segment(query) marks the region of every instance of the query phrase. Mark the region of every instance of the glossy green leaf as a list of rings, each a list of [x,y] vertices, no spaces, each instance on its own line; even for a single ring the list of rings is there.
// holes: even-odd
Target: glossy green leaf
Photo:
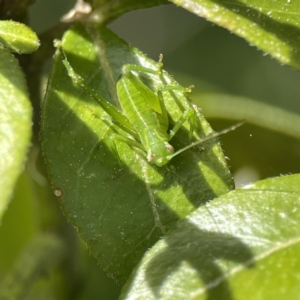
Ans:
[[[161,168],[147,163],[144,158],[125,144],[120,142],[115,142],[109,138],[112,132],[103,118],[109,119],[97,103],[78,87],[74,86],[63,65],[61,56],[57,53],[55,57],[52,72],[50,76],[42,117],[43,150],[54,192],[58,197],[66,216],[78,230],[92,252],[98,259],[101,265],[117,279],[124,280],[146,250],[164,234],[180,219],[208,200],[225,193],[233,188],[232,178],[219,145],[213,141],[177,156],[167,165]],[[78,25],[67,33],[61,43],[71,65],[99,95],[118,106],[115,86],[123,65],[130,63],[154,68],[156,64],[136,49],[132,48],[107,29],[92,27],[88,28]],[[176,121],[182,114],[175,102],[174,97],[183,97],[176,92],[165,97],[168,113]],[[189,143],[187,126],[172,139],[172,145],[178,150]],[[211,132],[210,126],[199,113],[202,130],[200,136]],[[161,82],[155,82],[145,78],[152,87],[157,89]],[[173,84],[177,83],[165,73],[166,80]]]
[[[265,52],[268,53],[283,63],[290,65],[298,69],[300,68],[300,42],[299,38],[300,30],[300,16],[297,12],[300,8],[300,2],[291,0],[231,0],[227,1],[219,0],[170,0],[175,4],[180,6],[223,27],[244,38]]]
[[[264,180],[226,194],[201,207],[188,217],[180,221],[170,234],[156,244],[145,256],[136,271],[125,286],[121,299],[185,299],[216,299],[221,300],[242,299],[297,299],[299,295],[300,260],[299,256],[300,196],[300,174]]]
[[[12,21],[0,21],[0,45],[14,52],[21,53],[30,53],[36,51],[40,44],[37,36],[35,32],[34,32],[28,27],[24,24]]]
[[[17,61],[11,53],[4,49],[0,49],[0,93],[1,97],[0,108],[0,187],[1,191],[0,204],[0,220],[7,206],[11,196],[17,179],[23,168],[26,152],[29,145],[31,132],[31,106],[29,101],[26,83]]]

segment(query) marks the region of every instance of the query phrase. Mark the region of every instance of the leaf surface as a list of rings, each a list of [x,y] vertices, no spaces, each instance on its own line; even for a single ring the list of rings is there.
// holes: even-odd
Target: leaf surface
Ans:
[[[299,294],[300,261],[299,257],[300,241],[299,229],[300,221],[300,174],[281,177],[264,180],[226,194],[201,207],[189,216],[179,222],[172,232],[154,246],[145,256],[135,272],[125,286],[121,299],[218,299],[222,300],[245,299],[297,299]]]
[[[138,151],[134,151],[127,144],[115,141],[112,137],[113,131],[110,125],[111,119],[94,100],[89,97],[83,90],[73,84],[64,67],[59,52],[54,59],[53,69],[50,76],[42,118],[43,149],[53,188],[67,217],[77,229],[103,267],[117,279],[124,280],[147,249],[152,245],[178,221],[200,205],[217,196],[225,193],[233,188],[232,178],[219,145],[212,140],[200,147],[188,151],[176,157],[165,167],[150,165]],[[136,49],[131,47],[105,28],[85,27],[77,25],[67,33],[62,42],[63,48],[73,69],[84,78],[86,83],[105,99],[119,107],[116,91],[116,84],[124,64],[133,64],[156,69],[156,64]],[[179,119],[182,113],[175,101],[178,97],[182,99],[182,93],[165,93],[165,102],[170,116],[174,121]],[[171,140],[176,151],[189,143],[188,133],[189,125],[188,124]],[[212,130],[199,111],[200,136],[204,136]],[[151,76],[143,79],[155,90],[160,87],[161,83]],[[179,85],[165,72],[164,77],[170,84]],[[190,104],[183,98],[184,107]]]
[[[40,44],[36,33],[32,31],[29,27],[21,23],[16,22],[12,21],[0,21],[0,44],[11,51],[19,53],[30,53],[36,51]]]
[[[30,141],[31,131],[31,118],[32,114],[31,107],[28,97],[27,87],[25,81],[24,76],[20,69],[18,62],[14,56],[8,51],[4,49],[0,49],[0,94],[1,98],[0,105],[0,187],[1,191],[0,204],[0,220],[6,209],[13,191],[16,182],[19,175],[23,169],[26,152]]]

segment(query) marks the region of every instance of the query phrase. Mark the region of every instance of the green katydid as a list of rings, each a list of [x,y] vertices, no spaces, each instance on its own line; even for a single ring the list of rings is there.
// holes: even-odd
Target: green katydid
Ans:
[[[163,94],[166,91],[180,90],[184,93],[191,91],[180,86],[172,86],[165,84],[163,76],[162,63],[162,56],[161,54],[156,70],[135,65],[123,65],[122,73],[116,85],[118,98],[122,111],[101,97],[92,89],[86,85],[83,78],[74,71],[61,47],[60,42],[56,42],[56,46],[60,51],[63,57],[63,61],[68,73],[74,84],[79,86],[93,98],[112,119],[114,125],[130,135],[114,134],[111,138],[125,143],[132,147],[140,149],[149,162],[161,167],[167,164],[172,158],[185,151],[195,146],[235,129],[244,122],[238,123],[221,131],[213,133],[200,140],[191,143],[185,147],[175,152],[173,147],[169,142],[176,134],[186,121],[190,123],[190,131],[189,136],[191,138],[195,129],[197,115],[193,106],[183,110],[181,118],[176,122],[172,129],[168,132],[169,126],[169,117],[164,103]],[[137,75],[142,73],[158,75],[162,83],[161,88],[156,92],[152,91]]]

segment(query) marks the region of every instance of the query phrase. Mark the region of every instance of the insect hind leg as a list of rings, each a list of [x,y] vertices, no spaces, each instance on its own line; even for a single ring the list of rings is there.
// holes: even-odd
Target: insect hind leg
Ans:
[[[188,120],[190,121],[190,125],[189,138],[191,141],[194,130],[195,123],[194,122],[193,117],[195,114],[194,110],[192,108],[188,108],[190,109],[185,110],[179,120],[178,120],[170,131],[169,134],[169,140],[170,140],[175,136],[178,131],[183,125],[183,123],[187,121]]]

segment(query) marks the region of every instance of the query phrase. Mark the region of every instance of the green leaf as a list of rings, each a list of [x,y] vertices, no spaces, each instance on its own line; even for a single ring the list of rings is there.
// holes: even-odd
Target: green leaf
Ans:
[[[298,38],[300,33],[300,16],[296,13],[300,8],[300,2],[296,1],[250,0],[231,0],[227,1],[217,0],[170,0],[175,4],[180,6],[223,27],[244,38],[265,52],[268,53],[283,63],[294,67],[300,70],[300,58],[299,54],[300,42]]]
[[[124,288],[121,299],[218,299],[222,300],[239,299],[297,299],[299,294],[298,286],[300,273],[299,245],[300,239],[299,233],[300,219],[299,203],[300,195],[300,174],[264,180],[226,194],[201,207],[187,218],[181,220],[170,234],[160,241],[146,254],[141,263]]]
[[[24,24],[12,21],[0,21],[0,45],[14,52],[20,53],[30,53],[36,51],[40,44],[37,36],[35,32],[34,32],[28,27]]]
[[[31,132],[31,118],[32,114],[25,80],[17,61],[11,53],[4,49],[0,49],[0,93],[1,97],[0,108],[0,188],[1,192],[0,203],[0,219],[1,219],[10,199],[16,181],[23,168],[25,157],[30,140]]]
[[[214,141],[207,142],[201,152],[198,148],[186,152],[176,157],[167,165],[161,168],[150,164],[140,155],[125,144],[120,142],[115,143],[109,137],[112,133],[108,123],[109,118],[97,103],[78,87],[74,86],[62,63],[62,59],[58,52],[55,56],[52,72],[50,76],[42,117],[43,150],[53,188],[67,217],[74,225],[102,266],[117,279],[124,280],[147,249],[152,245],[180,219],[205,202],[232,189],[233,182],[221,149]],[[67,33],[61,43],[71,65],[99,95],[118,106],[116,91],[116,83],[123,65],[129,63],[153,68],[157,65],[136,49],[132,48],[107,29],[92,27],[88,28],[78,25]],[[176,151],[189,143],[187,127],[179,132],[172,141]],[[173,95],[165,98],[168,113],[176,121],[182,113],[175,103]],[[208,134],[212,129],[199,113],[202,129],[201,135]],[[165,74],[167,80],[172,84],[177,84],[172,78]],[[151,81],[152,88],[157,88],[160,83]]]

